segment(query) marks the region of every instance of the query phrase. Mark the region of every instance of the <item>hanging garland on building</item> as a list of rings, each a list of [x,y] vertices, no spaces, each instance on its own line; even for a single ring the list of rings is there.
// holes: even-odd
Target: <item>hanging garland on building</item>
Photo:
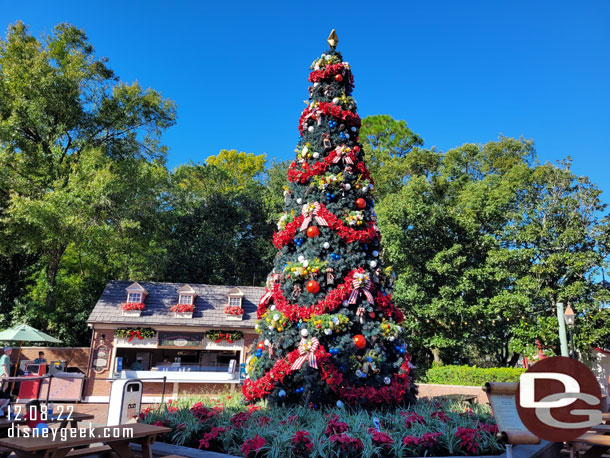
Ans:
[[[205,333],[205,338],[213,341],[219,344],[222,340],[226,340],[229,343],[233,343],[242,339],[243,339],[243,333],[239,331],[210,330]]]
[[[139,340],[155,338],[157,333],[153,328],[145,328],[118,328],[114,330],[115,337],[122,338],[127,338],[130,343],[135,337]]]

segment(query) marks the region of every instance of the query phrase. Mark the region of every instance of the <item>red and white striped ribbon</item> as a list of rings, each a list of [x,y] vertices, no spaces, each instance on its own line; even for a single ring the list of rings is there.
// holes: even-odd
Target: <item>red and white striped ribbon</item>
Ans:
[[[318,213],[321,207],[321,205],[317,202],[311,204],[305,204],[302,208],[302,214],[304,218],[300,228],[300,231],[306,230],[314,217],[319,226],[328,226],[328,222],[322,217],[318,216]]]
[[[300,369],[306,360],[308,361],[310,367],[318,370],[317,360],[315,352],[319,346],[319,341],[315,336],[308,341],[307,339],[301,339],[298,350],[301,356],[296,360],[291,367],[292,371]]]
[[[335,155],[331,161],[334,165],[342,160],[347,164],[353,165],[354,163],[351,156],[349,155],[349,151],[344,145],[340,145],[342,146],[336,148],[335,151]]]
[[[355,304],[360,292],[364,293],[368,302],[372,304],[374,303],[374,299],[372,294],[370,290],[371,284],[370,280],[363,280],[356,278],[352,280],[352,286],[353,288],[350,294],[348,301],[349,304]]]

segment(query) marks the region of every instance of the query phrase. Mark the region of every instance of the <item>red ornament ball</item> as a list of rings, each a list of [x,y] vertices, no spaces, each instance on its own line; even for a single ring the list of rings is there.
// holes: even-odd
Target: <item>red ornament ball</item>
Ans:
[[[341,74],[337,74],[336,76],[335,74],[335,79],[337,82],[341,82],[343,78]]]
[[[363,335],[359,334],[353,337],[353,341],[355,345],[358,349],[363,349],[366,345],[366,339]]]
[[[256,348],[260,350],[264,350],[265,349],[265,345],[263,341],[262,341],[258,343]]]
[[[314,238],[320,235],[320,232],[317,226],[311,226],[307,229],[306,233],[309,238]]]
[[[312,280],[307,283],[306,288],[308,292],[314,294],[319,292],[320,290],[320,286],[318,282],[314,280]]]
[[[359,209],[364,209],[366,206],[366,200],[362,198],[358,198],[355,203],[356,207]]]
[[[357,145],[353,147],[353,151],[357,153],[361,150],[360,149],[358,145]]]

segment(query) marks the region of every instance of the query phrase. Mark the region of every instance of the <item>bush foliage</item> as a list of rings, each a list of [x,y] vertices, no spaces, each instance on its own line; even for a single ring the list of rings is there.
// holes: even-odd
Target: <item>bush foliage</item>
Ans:
[[[518,382],[520,375],[526,370],[522,368],[482,368],[474,366],[469,366],[446,365],[442,366],[436,366],[429,369],[420,381],[424,383],[454,385],[473,386],[481,386],[487,382]]]

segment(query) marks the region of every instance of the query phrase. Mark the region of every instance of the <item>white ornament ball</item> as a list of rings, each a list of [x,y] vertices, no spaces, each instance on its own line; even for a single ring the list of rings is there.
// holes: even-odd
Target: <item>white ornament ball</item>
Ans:
[[[379,252],[376,250],[375,249],[372,253],[372,254],[374,257],[378,257],[379,256]]]
[[[338,97],[334,97],[336,98],[333,98],[332,103],[334,104],[338,104],[340,100]]]
[[[363,186],[360,190],[363,194],[367,193],[369,188],[367,187],[369,186]]]
[[[324,242],[323,247],[325,249],[331,248],[330,247],[330,243],[328,242]]]
[[[303,201],[302,198],[297,198],[297,204],[302,204]]]
[[[345,134],[346,139],[349,139],[350,137],[350,135],[349,134]]]
[[[274,304],[269,307],[271,311],[272,311],[276,310],[276,306]]]
[[[269,325],[268,328],[269,330],[273,330],[275,328],[271,325]]]
[[[304,329],[301,329],[300,333],[302,337],[307,337],[308,335],[309,334],[307,329],[306,328],[302,328]]]
[[[369,264],[371,268],[375,268],[377,265],[377,261],[373,260],[372,259],[369,263]]]
[[[344,300],[342,304],[344,307],[347,307],[349,304],[347,300]]]
[[[319,157],[319,153],[318,152],[314,152],[312,156],[317,159]]]
[[[350,190],[351,189],[351,185],[348,183],[347,182],[344,186],[345,191],[346,190]]]
[[[357,130],[357,129],[354,125],[352,128],[351,126],[351,131],[354,132],[358,131]]]
[[[387,385],[388,385],[392,382],[391,381],[390,377],[387,377],[387,375],[384,379],[384,383]]]
[[[270,339],[265,339],[264,344],[266,346],[270,346],[271,344],[272,343],[268,340]]]
[[[255,329],[257,332],[260,328],[258,324],[255,325]]]
[[[395,338],[394,336],[390,336],[389,339],[390,342],[392,342],[396,339]]]
[[[315,82],[313,85],[313,87],[317,87],[321,84],[319,82]]]
[[[340,400],[339,399],[336,403],[336,405],[338,408],[342,408],[344,407],[344,403]]]
[[[308,128],[308,132],[313,132],[314,130],[314,126],[309,126]]]
[[[308,267],[309,263],[309,261],[308,260],[304,260],[302,263],[303,268],[304,267]]]
[[[274,321],[278,321],[280,319],[280,315],[278,314],[274,314],[273,319]]]
[[[305,259],[303,255],[299,255],[298,257],[298,261],[301,262],[303,262]]]
[[[327,335],[332,335],[332,330],[327,328],[327,329],[324,330],[324,333]]]

